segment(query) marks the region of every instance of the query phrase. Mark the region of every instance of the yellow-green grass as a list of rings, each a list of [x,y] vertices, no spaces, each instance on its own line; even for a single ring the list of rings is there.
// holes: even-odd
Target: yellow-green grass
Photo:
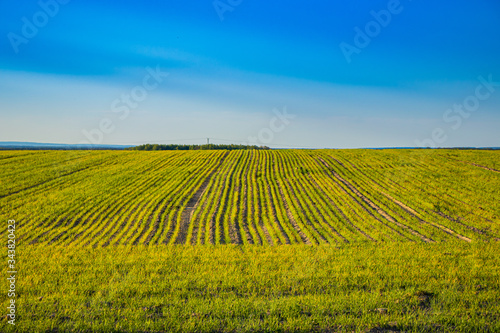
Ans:
[[[430,332],[500,332],[500,244],[496,242],[480,242],[468,243],[455,241],[434,244],[414,243],[372,243],[337,247],[329,245],[319,246],[289,245],[276,246],[226,245],[204,246],[114,246],[103,248],[34,245],[18,247],[17,316],[15,329],[4,319],[0,325],[0,332],[168,332],[379,332],[383,331]],[[2,309],[6,309],[8,300],[5,292],[0,295]],[[2,290],[8,289],[3,278]]]
[[[500,151],[416,150],[282,150],[278,151],[157,151],[0,151],[0,220],[5,222],[0,234],[7,243],[7,220],[16,220],[16,326],[11,326],[1,311],[0,332],[353,332],[500,332],[500,271],[498,255],[500,251]],[[6,315],[8,302],[7,247],[2,253],[5,266],[0,301]]]

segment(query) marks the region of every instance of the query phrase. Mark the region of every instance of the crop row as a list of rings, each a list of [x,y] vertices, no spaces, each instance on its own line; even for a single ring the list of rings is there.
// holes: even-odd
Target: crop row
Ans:
[[[405,150],[339,150],[313,150],[307,151],[287,150],[247,151],[166,151],[162,152],[108,151],[85,152],[73,151],[0,152],[0,216],[3,220],[16,218],[20,242],[86,246],[178,244],[254,244],[258,245],[307,244],[337,244],[398,241],[425,242],[490,240],[500,238],[498,192],[500,175],[494,168],[498,160],[497,152]]]

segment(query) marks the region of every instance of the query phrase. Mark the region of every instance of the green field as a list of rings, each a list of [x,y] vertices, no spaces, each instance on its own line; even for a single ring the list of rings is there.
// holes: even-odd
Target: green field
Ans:
[[[5,227],[0,232],[7,243],[7,220],[16,220],[17,299],[16,326],[10,325],[5,315],[0,325],[0,332],[276,332],[392,332],[500,332],[500,201],[500,151],[457,150],[263,150],[213,151],[0,151],[0,215]],[[7,314],[8,286],[6,281],[0,299]],[[7,272],[7,247],[2,258]]]

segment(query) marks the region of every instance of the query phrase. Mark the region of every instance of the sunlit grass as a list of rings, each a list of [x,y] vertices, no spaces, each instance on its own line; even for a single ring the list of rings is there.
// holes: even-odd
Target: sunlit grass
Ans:
[[[327,331],[364,332],[369,329],[382,328],[404,331],[494,332],[500,330],[500,264],[498,243],[479,243],[450,242],[435,244],[394,243],[312,247],[301,245],[268,247],[246,246],[125,246],[101,248],[46,246],[24,246],[19,248],[18,314],[17,327],[18,332],[172,332],[202,332],[275,331],[292,332]],[[1,331],[12,330],[3,320]],[[2,308],[7,304],[7,296],[2,294]]]

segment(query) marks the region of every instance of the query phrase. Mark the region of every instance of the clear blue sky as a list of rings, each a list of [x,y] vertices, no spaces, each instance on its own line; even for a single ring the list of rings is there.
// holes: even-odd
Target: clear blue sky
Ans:
[[[123,1],[69,0],[14,1],[0,0],[0,141],[28,141],[62,143],[89,141],[108,144],[173,143],[201,143],[207,136],[217,143],[255,143],[278,147],[368,147],[432,145],[443,146],[500,146],[500,85],[484,81],[500,82],[500,4],[497,0],[455,1],[408,0],[304,1],[271,2],[261,0],[181,1]],[[276,118],[277,110],[294,116]]]

